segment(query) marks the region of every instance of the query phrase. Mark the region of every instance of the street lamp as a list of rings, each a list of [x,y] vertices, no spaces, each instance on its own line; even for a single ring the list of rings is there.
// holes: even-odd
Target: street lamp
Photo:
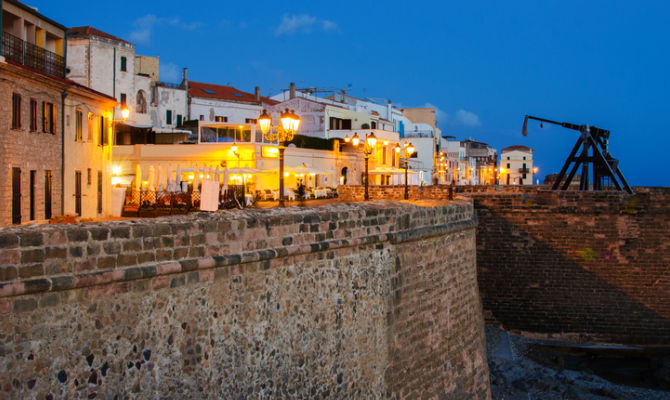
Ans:
[[[401,146],[397,143],[394,149],[397,154],[404,159],[405,169],[405,188],[404,197],[407,201],[409,197],[408,192],[408,161],[411,156],[415,150],[414,146],[410,143],[404,143],[404,156],[401,152]]]
[[[291,110],[286,109],[280,116],[280,125],[272,127],[272,118],[268,115],[265,109],[258,120],[259,126],[266,140],[272,142],[277,141],[279,145],[279,177],[280,181],[279,194],[279,207],[285,207],[284,194],[284,157],[285,143],[291,141],[298,130],[299,130],[301,119]]]
[[[371,135],[366,135],[366,137],[362,147],[357,147],[362,143],[356,132],[352,138],[351,137],[351,142],[356,150],[363,152],[365,161],[365,194],[364,198],[366,201],[369,200],[369,188],[368,190],[369,170],[368,168],[369,164],[369,156],[374,152],[377,141],[377,139],[373,132],[369,134]]]

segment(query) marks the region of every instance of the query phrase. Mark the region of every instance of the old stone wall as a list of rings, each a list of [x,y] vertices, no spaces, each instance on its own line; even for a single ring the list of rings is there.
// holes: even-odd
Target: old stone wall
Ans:
[[[480,289],[487,322],[529,335],[583,341],[666,346],[670,344],[670,190],[637,188],[634,196],[612,192],[559,192],[541,191],[523,194],[473,194],[479,222],[477,233],[477,258]]]
[[[634,188],[636,195],[614,192],[549,191],[547,186],[514,186],[454,186],[452,190],[457,198],[472,198],[477,212],[477,258],[479,287],[487,322],[529,336],[589,342],[619,343],[650,346],[670,344],[670,188]],[[447,199],[449,186],[409,187],[409,199]],[[403,199],[403,186],[369,186],[371,199],[385,197]],[[338,186],[339,198],[363,200],[363,186]]]
[[[157,219],[38,227],[8,228],[0,231],[0,337],[1,394],[8,398],[127,398],[171,397],[176,398],[418,398],[488,398],[489,392],[482,319],[475,269],[474,209],[469,201],[415,205],[386,202],[359,204],[337,204],[311,209],[292,208],[226,212]]]
[[[408,185],[408,200],[435,199],[448,199],[450,191],[456,196],[460,194],[473,193],[487,193],[491,192],[496,193],[534,193],[540,188],[548,188],[544,186],[497,185],[496,186],[486,185],[434,185],[426,186]],[[370,185],[368,189],[371,200],[404,200],[405,189],[404,185]],[[341,185],[337,187],[338,194],[338,198],[344,201],[364,201],[364,186],[360,185]]]

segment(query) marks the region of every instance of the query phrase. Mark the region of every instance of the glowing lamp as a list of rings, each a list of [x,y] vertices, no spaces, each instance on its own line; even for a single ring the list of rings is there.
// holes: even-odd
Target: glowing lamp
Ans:
[[[375,147],[377,140],[376,135],[375,137],[374,133],[371,133],[370,135],[366,137],[366,141],[369,147]]]
[[[348,135],[346,135],[343,140],[344,140],[345,143],[349,143],[351,139],[350,139]]]
[[[400,152],[401,148],[399,144],[397,143],[394,148],[395,152],[398,153]]]
[[[231,148],[231,149],[233,152],[237,152],[238,148],[238,146],[237,145],[233,145]]]
[[[410,143],[409,143],[406,149],[408,155],[412,155],[415,151],[415,147]]]
[[[117,165],[112,168],[113,175],[120,175],[121,171],[121,167]]]
[[[129,116],[130,112],[129,108],[127,107],[123,107],[121,110],[122,118],[125,120],[127,120]]]
[[[356,146],[358,146],[360,143],[360,137],[355,133],[351,140],[353,145]]]
[[[259,127],[263,134],[265,134],[269,131],[272,124],[272,118],[268,115],[266,110],[263,110],[263,114],[259,117],[258,122]]]
[[[281,126],[284,131],[291,131],[291,129],[293,125],[293,115],[287,108],[285,112],[281,114],[280,119]]]

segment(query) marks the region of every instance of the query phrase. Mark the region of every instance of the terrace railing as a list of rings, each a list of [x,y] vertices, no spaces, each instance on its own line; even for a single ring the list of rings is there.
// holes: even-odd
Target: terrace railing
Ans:
[[[16,62],[20,64],[59,78],[65,78],[65,58],[57,54],[43,48],[27,42],[7,32],[2,32],[2,54],[5,58]]]

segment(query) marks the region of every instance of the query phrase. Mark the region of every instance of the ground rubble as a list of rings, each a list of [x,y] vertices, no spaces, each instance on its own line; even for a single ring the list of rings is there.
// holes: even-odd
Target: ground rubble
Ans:
[[[540,364],[530,359],[529,347],[525,345],[524,340],[499,329],[487,326],[486,331],[488,356],[492,397],[495,400],[525,400],[538,399],[545,400],[560,399],[599,400],[614,399],[647,400],[670,400],[670,392],[615,384],[595,375],[582,371],[576,371],[565,369],[555,369]]]

